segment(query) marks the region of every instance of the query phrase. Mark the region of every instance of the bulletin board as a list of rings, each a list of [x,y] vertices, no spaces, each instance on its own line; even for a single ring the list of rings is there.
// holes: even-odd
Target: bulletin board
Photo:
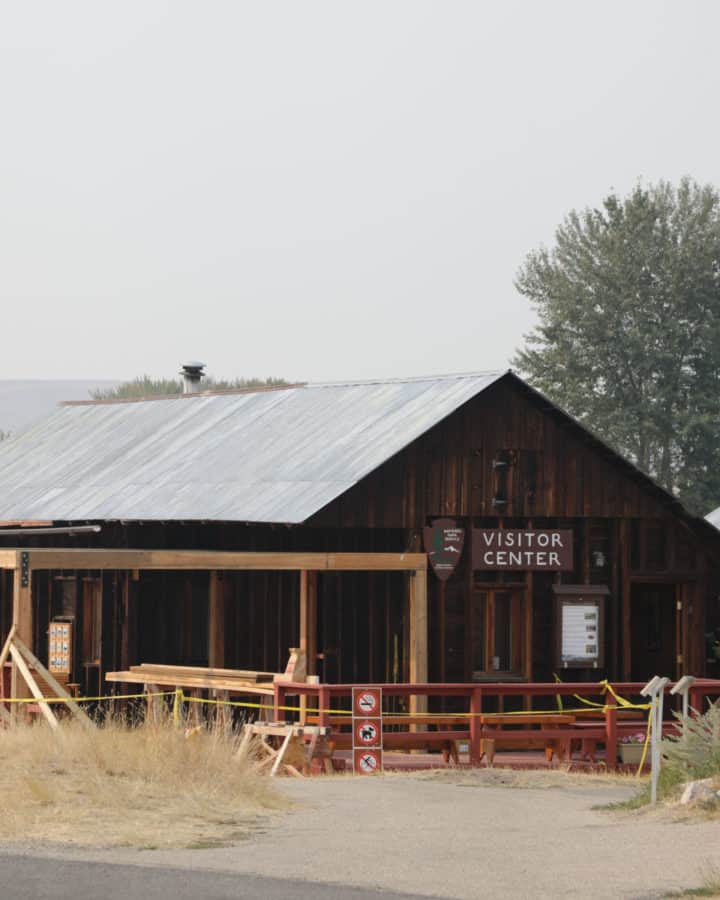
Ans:
[[[604,668],[605,622],[605,599],[609,592],[607,587],[598,585],[563,585],[554,587],[555,597],[556,668]]]

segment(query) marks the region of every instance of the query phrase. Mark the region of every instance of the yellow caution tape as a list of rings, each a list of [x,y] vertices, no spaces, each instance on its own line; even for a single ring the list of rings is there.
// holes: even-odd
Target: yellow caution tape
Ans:
[[[0,705],[5,704],[37,704],[41,702],[49,704],[57,703],[64,704],[71,702],[77,703],[92,702],[96,702],[108,700],[143,699],[175,695],[176,691],[165,691],[167,692],[130,694],[124,695],[111,695],[92,697],[75,697],[65,698],[56,696],[36,698],[35,697],[23,698],[6,698],[0,697]]]
[[[173,696],[173,718],[178,722],[181,704],[190,703],[262,710],[290,712],[301,712],[334,716],[345,716],[352,715],[352,709],[327,709],[294,705],[278,705],[245,701],[238,701],[203,698],[186,695],[181,688],[169,691],[70,698],[72,702],[78,703],[158,698]],[[510,716],[521,718],[525,716],[548,717],[559,715],[557,711],[516,710],[512,711],[492,713],[488,712],[418,713],[400,711],[391,713],[392,716],[407,718],[410,723],[413,718],[448,718],[467,719],[481,716],[487,718]],[[634,704],[618,696],[606,682],[602,682],[619,704],[604,704],[586,700],[578,695],[572,695],[582,702],[600,711],[627,709],[648,710],[651,704]],[[38,698],[0,698],[0,704],[30,704],[42,702],[50,704],[68,704],[67,698],[53,696]],[[586,709],[563,709],[562,714],[584,713]]]
[[[645,740],[640,762],[636,773],[636,777],[640,777],[642,769],[644,765],[651,736],[651,726],[652,716],[648,715],[647,727]]]

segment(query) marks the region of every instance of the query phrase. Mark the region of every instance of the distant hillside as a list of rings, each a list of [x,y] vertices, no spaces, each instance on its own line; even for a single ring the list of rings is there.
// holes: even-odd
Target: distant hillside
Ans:
[[[90,390],[111,388],[120,382],[99,379],[91,380],[0,380],[0,431],[16,433],[38,419],[50,414],[61,400],[83,400],[90,399]]]

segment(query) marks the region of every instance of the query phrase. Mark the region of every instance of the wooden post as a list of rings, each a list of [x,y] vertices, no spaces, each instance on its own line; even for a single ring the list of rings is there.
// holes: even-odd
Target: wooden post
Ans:
[[[32,572],[30,566],[30,554],[25,551],[17,551],[17,562],[13,575],[13,618],[12,623],[16,634],[29,648],[33,649],[33,622],[32,589]],[[11,697],[31,697],[30,690],[23,678],[18,677],[18,668],[17,663],[13,662],[11,677]],[[19,704],[14,704],[16,710]]]
[[[610,595],[606,612],[606,618],[610,624],[609,632],[610,642],[610,660],[606,666],[609,678],[621,680],[619,649],[620,643],[619,636],[619,613],[621,606],[621,592],[620,529],[618,519],[609,520],[610,538],[609,550],[610,554]]]
[[[279,682],[275,682],[273,686],[273,718],[276,723],[284,720],[285,712],[279,708],[286,705],[286,695],[284,686]]]
[[[209,575],[208,616],[208,664],[210,668],[222,668],[225,664],[225,607],[224,584],[217,571],[211,571]]]
[[[621,571],[621,604],[622,636],[622,666],[623,680],[627,681],[631,679],[632,666],[631,651],[631,595],[630,564],[631,560],[630,545],[631,538],[629,525],[629,521],[625,519],[620,522],[620,548]]]
[[[138,664],[138,625],[137,580],[132,578],[130,572],[121,573],[122,595],[121,599],[122,607],[122,617],[120,663],[121,669],[128,670],[131,665]]]
[[[476,686],[472,692],[470,700],[470,762],[472,766],[476,766],[480,764],[481,758],[481,749],[482,727],[480,717],[482,710],[482,688]]]
[[[13,590],[13,623],[16,628],[16,634],[29,648],[33,649],[32,573],[30,569],[30,561],[29,554],[24,551],[18,551],[18,566],[14,569]]]
[[[428,636],[427,573],[425,569],[419,569],[411,573],[409,580],[409,682],[414,683],[428,683]],[[410,713],[426,713],[428,707],[427,696],[411,696],[410,701]]]
[[[299,622],[300,626],[299,645],[300,649],[305,651],[307,663],[307,675],[317,675],[317,572],[302,570],[300,574],[300,611]]]
[[[320,726],[325,727],[332,724],[328,710],[330,709],[330,694],[329,689],[325,686],[320,686],[317,695],[317,700],[319,712],[318,715],[318,722]]]
[[[312,676],[316,675],[317,657],[317,573],[301,569],[300,574],[299,647],[304,652],[306,663],[306,676]],[[300,697],[300,724],[306,724],[307,697],[304,695]]]
[[[529,570],[526,574],[524,597],[524,646],[523,650],[524,660],[524,676],[529,683],[533,681],[533,638],[534,616],[533,579],[533,572]],[[524,694],[523,701],[523,709],[532,710],[532,698]],[[529,522],[528,527],[532,528],[532,522]]]
[[[617,765],[617,710],[609,705],[605,712],[606,724],[606,763],[607,769],[611,771],[616,769]],[[605,701],[610,703],[614,702],[614,698],[608,694]]]

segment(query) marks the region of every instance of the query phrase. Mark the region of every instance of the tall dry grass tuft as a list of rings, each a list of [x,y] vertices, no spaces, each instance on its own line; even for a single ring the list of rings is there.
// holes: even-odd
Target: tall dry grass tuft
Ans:
[[[66,720],[55,733],[42,724],[14,726],[0,731],[0,790],[3,802],[0,830],[1,840],[68,842],[81,845],[158,847],[209,846],[237,841],[262,825],[261,814],[285,805],[268,780],[258,775],[252,760],[235,758],[238,741],[236,732],[221,728],[196,730],[189,736],[168,721],[157,724],[146,722],[130,728],[121,721],[109,720],[92,731]]]

